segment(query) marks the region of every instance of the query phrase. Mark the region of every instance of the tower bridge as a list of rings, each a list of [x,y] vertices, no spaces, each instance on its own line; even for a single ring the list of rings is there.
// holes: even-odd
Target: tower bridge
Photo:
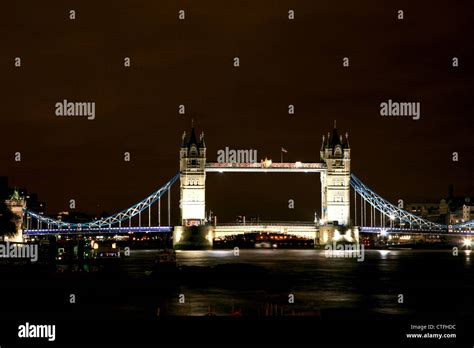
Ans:
[[[350,166],[350,148],[347,132],[345,136],[339,135],[335,124],[332,133],[328,133],[327,137],[323,135],[320,153],[320,162],[312,163],[274,163],[270,160],[263,160],[259,163],[231,163],[207,162],[205,139],[202,132],[198,138],[193,127],[189,137],[183,132],[180,154],[180,194],[181,226],[176,227],[174,242],[176,247],[194,247],[198,243],[204,247],[208,245],[218,230],[206,224],[205,209],[206,174],[214,172],[246,172],[277,173],[281,172],[320,173],[321,189],[321,217],[324,233],[329,239],[342,228],[346,234],[349,230],[349,238],[358,240],[358,234],[347,228],[350,224],[350,181],[351,177]],[[313,237],[317,239],[317,231]],[[326,221],[332,225],[325,225]]]
[[[366,185],[351,172],[351,151],[348,134],[341,136],[334,124],[333,130],[322,136],[322,141],[319,153],[319,162],[274,163],[268,159],[250,163],[220,162],[207,162],[207,157],[204,133],[197,137],[194,126],[191,130],[189,137],[183,132],[179,156],[179,172],[160,188],[129,208],[110,216],[83,223],[72,223],[44,216],[28,209],[21,197],[13,197],[6,202],[14,214],[20,217],[16,236],[12,239],[18,241],[25,235],[64,234],[110,234],[139,232],[162,233],[173,232],[174,247],[196,249],[211,248],[214,239],[222,236],[242,234],[258,231],[299,235],[314,239],[316,245],[342,239],[349,241],[358,241],[360,233],[394,233],[439,234],[470,237],[474,234],[474,224],[472,220],[449,226],[422,219],[385,200]],[[321,219],[317,221],[299,222],[275,222],[236,224],[217,224],[206,219],[206,177],[208,173],[235,173],[319,173],[321,188]],[[171,187],[179,181],[180,197],[180,221],[178,226],[172,226],[170,197]],[[167,213],[167,221],[162,224],[162,210]]]

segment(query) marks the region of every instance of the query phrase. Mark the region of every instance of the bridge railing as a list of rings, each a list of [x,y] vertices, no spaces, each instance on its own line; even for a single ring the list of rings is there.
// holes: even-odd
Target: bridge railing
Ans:
[[[253,162],[249,163],[245,162],[209,162],[206,164],[206,168],[313,168],[320,169],[325,168],[325,163],[305,163],[301,162],[287,163],[273,162],[270,164],[266,164],[266,162]]]
[[[448,228],[451,229],[474,229],[474,219],[472,219],[467,221],[453,225],[449,225]]]
[[[312,227],[317,225],[313,222],[303,221],[246,221],[245,223],[241,222],[227,223],[218,223],[217,226],[258,226],[262,225],[267,226],[308,226]]]
[[[74,229],[62,228],[28,229],[23,231],[24,234],[29,235],[59,234],[103,234],[136,233],[171,232],[173,227],[167,226],[160,226],[144,227],[146,226],[138,227],[134,226],[132,227],[126,227],[94,228]]]
[[[446,230],[436,229],[436,230],[424,228],[409,228],[387,227],[359,226],[359,232],[364,233],[402,233],[425,234],[432,234],[449,236],[450,235],[473,235],[474,231],[466,229],[450,229]]]

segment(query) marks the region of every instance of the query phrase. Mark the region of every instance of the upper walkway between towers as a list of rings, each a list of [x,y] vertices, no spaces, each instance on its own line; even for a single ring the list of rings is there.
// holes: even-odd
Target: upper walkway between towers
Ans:
[[[205,168],[205,172],[217,172],[221,173],[226,172],[304,172],[308,173],[311,172],[316,173],[325,171],[327,169],[325,163],[315,163],[293,162],[286,163],[276,162],[275,163],[270,160],[265,161],[250,163],[222,162],[207,162]]]

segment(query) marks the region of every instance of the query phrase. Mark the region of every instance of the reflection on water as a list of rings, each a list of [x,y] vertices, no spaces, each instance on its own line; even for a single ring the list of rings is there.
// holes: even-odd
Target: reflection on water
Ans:
[[[381,259],[386,259],[390,252],[390,250],[377,250],[379,253],[381,257]]]
[[[357,262],[357,258],[326,258],[323,250],[240,250],[239,256],[235,256],[233,250],[213,250],[209,251],[177,251],[178,265],[186,271],[186,276],[181,276],[175,289],[157,301],[167,309],[160,314],[177,315],[204,315],[210,312],[217,315],[228,315],[240,311],[244,315],[319,315],[327,317],[343,314],[349,318],[356,313],[379,313],[395,315],[435,311],[450,313],[470,313],[474,308],[471,295],[474,289],[470,253],[460,252],[458,256],[453,256],[451,251],[392,250],[366,250],[364,262]],[[134,266],[134,260],[141,260],[141,265],[153,261],[148,257],[154,254],[146,251],[135,251],[129,261],[130,272],[143,271],[143,267]],[[404,304],[398,303],[398,294],[404,294]],[[185,303],[179,303],[179,294],[185,295]],[[290,296],[294,296],[294,303],[289,303]],[[210,269],[218,272],[209,274]]]

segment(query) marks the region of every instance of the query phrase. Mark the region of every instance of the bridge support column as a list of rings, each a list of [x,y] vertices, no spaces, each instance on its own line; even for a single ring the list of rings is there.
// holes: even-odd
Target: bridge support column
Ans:
[[[173,248],[183,250],[201,250],[212,249],[213,245],[213,241],[215,233],[213,226],[207,226],[204,225],[200,226],[175,226],[173,233]]]

